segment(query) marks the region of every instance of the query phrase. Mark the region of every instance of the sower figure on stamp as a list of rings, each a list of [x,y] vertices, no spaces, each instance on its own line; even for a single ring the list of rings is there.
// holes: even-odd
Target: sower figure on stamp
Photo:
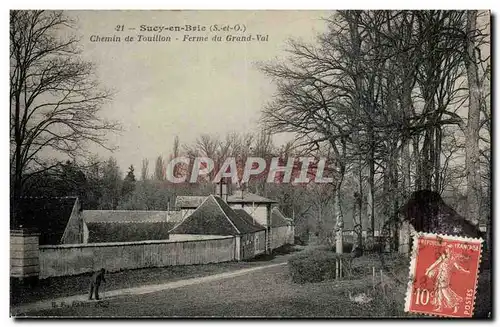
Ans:
[[[93,294],[95,294],[95,299],[99,301],[99,289],[101,282],[106,282],[104,277],[105,273],[105,269],[101,267],[101,269],[93,274],[90,283],[90,284],[89,300],[92,300]]]
[[[444,253],[430,266],[426,270],[426,276],[432,277],[436,274],[435,287],[435,294],[434,303],[435,307],[434,311],[440,312],[443,306],[446,308],[453,308],[453,313],[456,313],[461,302],[463,302],[463,298],[453,290],[450,284],[452,270],[456,269],[457,270],[466,273],[470,273],[470,271],[465,269],[458,263],[459,257],[448,249],[445,249]]]

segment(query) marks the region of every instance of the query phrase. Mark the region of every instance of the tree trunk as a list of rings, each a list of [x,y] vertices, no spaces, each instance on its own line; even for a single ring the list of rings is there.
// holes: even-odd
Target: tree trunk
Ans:
[[[441,160],[440,161],[441,157],[442,135],[442,131],[440,126],[437,126],[435,130],[435,142],[434,144],[435,148],[434,153],[434,183],[433,188],[435,192],[440,193],[441,193],[441,166],[440,168]]]
[[[370,142],[370,147],[368,161],[368,169],[367,192],[367,226],[367,243],[373,245],[373,241],[375,229],[374,212],[374,186],[375,164],[374,160],[375,152],[373,138],[373,131],[369,128]]]
[[[402,79],[402,96],[401,103],[405,122],[408,122],[410,118],[414,116],[414,110],[412,107],[412,92],[415,81],[416,70],[413,65],[407,64],[414,61],[413,57],[408,51],[401,54],[402,70],[403,70]],[[411,170],[411,163],[412,163],[410,146],[412,141],[411,136],[408,134],[404,136],[401,156],[402,160],[403,186],[402,184],[403,194],[403,198],[406,199],[412,191]],[[411,24],[408,20],[403,25],[408,44],[411,42],[411,37],[413,29],[413,21],[410,17]],[[414,13],[408,13],[409,17],[415,15]],[[405,18],[407,17],[405,13]]]
[[[476,61],[477,61],[475,49],[474,33],[476,33],[476,25],[477,11],[472,10],[467,12],[467,28],[468,36],[466,40],[466,46],[467,52],[464,60],[466,65],[469,90],[469,103],[468,120],[465,145],[466,155],[467,187],[467,203],[466,218],[474,224],[478,224],[481,202],[480,170],[479,153],[479,135],[480,103],[481,95]]]
[[[397,147],[397,141],[393,141],[391,146],[390,167],[390,188],[392,192],[391,203],[390,218],[392,222],[392,238],[393,240],[392,245],[392,249],[397,252],[399,244],[399,223],[397,219],[396,213],[399,207],[399,202],[398,198],[400,195],[398,180],[398,171],[397,166],[398,158],[397,156],[398,152],[396,151]]]
[[[421,187],[427,190],[431,190],[434,161],[434,139],[433,126],[432,128],[427,129],[425,133],[424,141],[421,158],[421,173],[422,183]]]
[[[361,249],[363,245],[363,239],[362,216],[363,216],[362,209],[363,190],[362,171],[362,165],[360,161],[359,164],[358,174],[359,184],[359,191],[357,195],[357,197],[355,197],[355,201],[354,208],[358,207],[357,214],[357,226],[358,232],[356,242],[356,246]],[[354,216],[354,211],[353,214]]]
[[[368,173],[367,190],[366,189],[367,197],[367,202],[366,206],[367,214],[367,245],[369,244],[373,245],[375,233],[374,207],[374,168],[373,161],[369,161]]]
[[[336,253],[341,254],[343,253],[343,229],[344,225],[343,216],[341,208],[340,197],[340,184],[337,188],[335,195],[335,200],[336,222],[335,234],[336,246]]]
[[[415,180],[415,189],[413,190],[417,191],[422,189],[422,178],[421,167],[422,169],[419,147],[419,141],[420,137],[416,134],[413,139],[413,152],[414,156],[413,157],[415,165],[415,171],[416,175]]]
[[[410,140],[406,140],[403,146],[402,151],[401,158],[402,156],[403,178],[403,184],[402,186],[403,190],[403,194],[402,194],[405,198],[410,194],[412,189],[411,178],[411,157],[410,144]]]

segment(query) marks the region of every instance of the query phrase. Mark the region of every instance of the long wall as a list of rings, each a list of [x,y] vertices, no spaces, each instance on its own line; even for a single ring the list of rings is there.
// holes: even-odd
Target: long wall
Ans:
[[[170,240],[104,243],[80,244],[49,246],[39,246],[40,278],[60,276],[75,275],[93,271],[103,268],[109,271],[115,271],[140,268],[213,263],[230,261],[235,260],[236,239],[232,236],[222,236],[209,239],[179,240]]]
[[[279,227],[272,227],[271,232],[271,249],[275,249],[280,247],[286,244],[293,244],[294,242],[294,227],[292,226],[281,226]]]

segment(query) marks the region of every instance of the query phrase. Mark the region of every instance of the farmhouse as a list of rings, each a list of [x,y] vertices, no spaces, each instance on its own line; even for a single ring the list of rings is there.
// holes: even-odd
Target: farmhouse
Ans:
[[[84,231],[84,243],[119,242],[127,242],[153,240],[165,240],[169,238],[169,230],[174,227],[177,223],[169,220],[169,212],[165,211],[144,211],[122,210],[84,210],[82,215],[85,224]]]
[[[236,237],[236,246],[239,251],[237,251],[236,260],[242,260],[251,258],[266,251],[266,228],[256,221],[244,210],[234,210],[218,196],[209,195],[193,212],[174,228],[170,232],[171,236],[178,238],[180,233],[187,236],[198,235],[215,235],[224,236],[231,235]]]
[[[227,203],[234,209],[243,209],[248,213],[260,224],[265,227],[270,226],[271,214],[271,206],[277,203],[276,201],[245,191],[239,190],[232,195],[227,197]]]

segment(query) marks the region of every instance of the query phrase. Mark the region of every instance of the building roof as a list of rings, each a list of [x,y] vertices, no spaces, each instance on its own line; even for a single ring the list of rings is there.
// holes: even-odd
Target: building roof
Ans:
[[[252,226],[254,232],[258,231],[265,230],[265,227],[258,223],[246,210],[242,209],[233,209],[247,224]]]
[[[208,197],[206,196],[177,196],[176,199],[175,203],[175,207],[179,209],[195,209]]]
[[[179,210],[175,211],[169,211],[168,214],[168,222],[178,222],[182,221],[183,217],[182,212]]]
[[[125,210],[85,210],[82,212],[83,218],[85,223],[133,223],[156,222],[169,222],[169,211],[147,211]]]
[[[16,206],[18,210],[16,220],[18,225],[13,228],[21,227],[35,230],[40,233],[39,242],[40,245],[56,245],[60,243],[74,207],[77,202],[77,197],[27,197],[16,200]]]
[[[273,227],[290,226],[292,223],[290,219],[286,218],[283,214],[279,209],[275,207],[275,208],[272,209],[271,214],[271,226]]]
[[[233,203],[237,204],[244,203],[249,203],[268,204],[277,203],[276,201],[260,196],[256,194],[245,191],[240,190],[235,193],[227,198],[227,203]]]
[[[116,223],[93,222],[95,223],[87,223],[88,233],[89,231],[88,243],[117,242],[127,242],[151,240],[164,240],[169,238],[169,230],[174,227],[176,223],[170,222],[138,222]]]
[[[179,224],[170,231],[171,234],[193,234],[216,235],[238,235],[255,232],[263,229],[246,222],[243,218],[218,196],[210,195],[203,202],[192,214],[187,217]]]

